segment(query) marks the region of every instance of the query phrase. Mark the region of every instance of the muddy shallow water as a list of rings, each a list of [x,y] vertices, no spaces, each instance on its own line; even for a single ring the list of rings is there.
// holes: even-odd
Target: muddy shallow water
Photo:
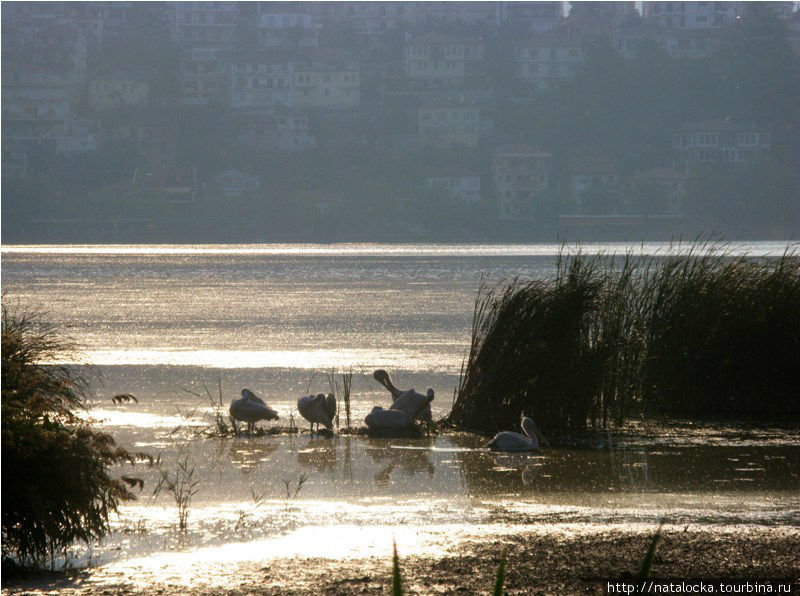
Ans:
[[[477,569],[485,567],[513,543],[524,551],[534,544],[570,556],[594,543],[606,544],[593,556],[600,571],[610,555],[635,559],[645,551],[647,538],[662,521],[669,536],[689,532],[700,551],[725,545],[727,556],[741,557],[747,548],[781,548],[796,542],[800,525],[800,431],[763,427],[750,430],[735,426],[632,426],[589,447],[555,447],[538,454],[496,454],[483,449],[484,437],[455,433],[417,439],[374,439],[356,436],[317,437],[307,434],[222,439],[195,436],[194,431],[205,420],[202,411],[184,417],[178,431],[170,425],[142,427],[136,405],[105,406],[92,412],[124,444],[161,455],[164,469],[174,471],[176,463],[186,457],[199,484],[190,505],[187,531],[178,531],[176,506],[169,495],[151,496],[156,471],[141,469],[146,485],[137,502],[124,505],[113,521],[113,534],[90,549],[75,549],[72,564],[85,568],[78,581],[48,588],[93,591],[103,588],[146,593],[158,588],[170,591],[314,591],[321,581],[335,592],[381,591],[390,563],[392,542],[425,582],[459,585],[459,557],[473,557]],[[11,584],[12,589],[37,589],[31,581]],[[626,552],[624,545],[638,537],[638,552]],[[558,579],[556,564],[547,574],[549,585]],[[713,560],[709,564],[719,572],[722,561]],[[684,548],[676,537],[674,548]]]
[[[161,457],[162,469],[173,475],[182,460],[199,483],[189,506],[187,531],[179,532],[176,505],[168,494],[152,495],[158,471],[141,467],[145,489],[112,518],[112,533],[98,544],[73,549],[69,563],[84,570],[69,577],[3,581],[3,590],[151,592],[385,593],[395,540],[407,573],[407,585],[418,592],[487,591],[501,552],[509,552],[509,588],[518,594],[540,589],[560,594],[598,588],[579,579],[588,575],[614,575],[638,567],[652,531],[663,521],[666,537],[654,571],[668,573],[781,575],[800,568],[797,534],[800,527],[800,430],[760,426],[635,424],[619,432],[576,443],[567,437],[550,437],[557,446],[540,454],[497,455],[482,448],[487,438],[455,433],[417,439],[371,439],[359,436],[311,437],[304,425],[299,434],[244,438],[208,438],[195,432],[208,425],[215,409],[205,390],[225,404],[249,386],[279,412],[282,425],[297,423],[296,398],[310,392],[328,391],[327,371],[354,370],[353,423],[358,425],[374,404],[388,405],[388,393],[370,377],[374,367],[389,367],[398,385],[437,391],[432,410],[438,419],[448,411],[467,344],[474,297],[482,278],[552,276],[558,245],[460,247],[351,245],[324,247],[289,245],[240,247],[3,247],[3,287],[15,301],[49,312],[84,348],[81,358],[64,357],[61,362],[89,365],[95,392],[87,412],[122,445]],[[782,253],[784,246],[759,243],[733,248],[763,255]],[[137,395],[139,404],[112,405],[110,397],[123,391]],[[639,247],[647,254],[669,249],[663,244]],[[628,247],[608,245],[591,249],[623,252]]]

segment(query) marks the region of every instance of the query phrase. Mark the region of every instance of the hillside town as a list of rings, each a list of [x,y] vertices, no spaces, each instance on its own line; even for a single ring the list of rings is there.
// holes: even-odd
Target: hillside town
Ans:
[[[781,237],[797,230],[800,18],[793,2],[91,2],[4,2],[2,14],[2,146],[3,236],[9,241],[278,241],[546,238],[564,237],[661,238],[718,230],[733,236]]]

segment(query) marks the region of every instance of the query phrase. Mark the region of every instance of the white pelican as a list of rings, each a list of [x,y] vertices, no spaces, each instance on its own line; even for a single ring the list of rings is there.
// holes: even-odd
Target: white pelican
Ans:
[[[485,446],[493,450],[509,452],[516,452],[535,451],[540,448],[539,440],[549,447],[549,443],[536,426],[533,420],[523,415],[521,419],[521,428],[525,434],[507,431],[499,433]]]
[[[229,412],[231,417],[235,420],[247,423],[248,436],[252,431],[256,422],[260,420],[278,420],[278,413],[274,410],[268,407],[265,402],[251,391],[245,388],[241,392],[242,397],[231,401]]]
[[[333,393],[329,393],[327,397],[323,394],[305,396],[298,399],[297,406],[298,410],[302,417],[311,422],[311,433],[313,433],[313,424],[317,423],[317,432],[319,432],[319,423],[323,424],[331,432],[333,428],[333,422],[336,412],[337,405],[335,397]]]
[[[413,425],[413,420],[404,411],[395,409],[384,409],[379,406],[375,406],[370,413],[365,418],[365,422],[368,428],[373,431],[380,430],[389,430],[394,431],[407,429]]]
[[[434,393],[433,389],[429,388],[426,395],[419,394],[413,389],[403,391],[394,386],[387,371],[379,369],[373,373],[373,377],[380,383],[389,390],[393,398],[393,402],[389,409],[403,411],[412,419],[420,420],[426,422],[432,422],[431,402],[434,398]]]

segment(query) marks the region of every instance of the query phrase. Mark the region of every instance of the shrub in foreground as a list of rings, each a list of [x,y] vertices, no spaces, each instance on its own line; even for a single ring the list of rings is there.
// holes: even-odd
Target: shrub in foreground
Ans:
[[[90,425],[74,414],[81,407],[88,388],[85,379],[68,367],[40,364],[73,347],[69,342],[60,338],[53,328],[34,315],[11,313],[3,304],[2,311],[2,475],[4,481],[2,495],[2,558],[13,557],[24,566],[42,566],[64,552],[75,541],[88,541],[102,537],[108,530],[109,515],[121,502],[135,498],[129,489],[142,481],[125,476],[114,478],[109,473],[109,467],[125,462],[133,463],[147,455],[132,453],[116,445],[110,435],[92,429]]]

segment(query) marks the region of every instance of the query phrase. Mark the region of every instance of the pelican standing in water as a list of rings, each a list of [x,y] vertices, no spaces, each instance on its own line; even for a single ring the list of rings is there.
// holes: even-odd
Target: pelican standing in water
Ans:
[[[431,402],[434,400],[434,393],[433,389],[429,388],[426,395],[419,394],[414,389],[404,390],[398,389],[392,382],[388,372],[382,369],[377,369],[372,376],[388,390],[389,390],[393,398],[393,402],[389,409],[394,410],[399,410],[405,412],[409,418],[420,420],[424,422],[432,422]]]
[[[248,437],[254,428],[256,422],[262,420],[277,420],[279,417],[277,412],[266,405],[265,401],[258,397],[250,390],[245,388],[241,392],[242,397],[231,401],[229,412],[232,419],[238,421],[247,423],[247,431]]]
[[[337,405],[334,393],[330,393],[326,396],[323,394],[305,396],[298,399],[297,406],[298,410],[302,417],[311,423],[310,431],[313,435],[313,424],[317,423],[317,432],[319,432],[319,424],[323,424],[329,432],[333,430],[333,421],[336,414]]]
[[[486,446],[492,450],[508,452],[522,452],[539,450],[540,446],[540,441],[549,447],[550,446],[548,442],[538,429],[532,419],[523,415],[521,416],[521,428],[525,434],[508,431],[498,433]]]

